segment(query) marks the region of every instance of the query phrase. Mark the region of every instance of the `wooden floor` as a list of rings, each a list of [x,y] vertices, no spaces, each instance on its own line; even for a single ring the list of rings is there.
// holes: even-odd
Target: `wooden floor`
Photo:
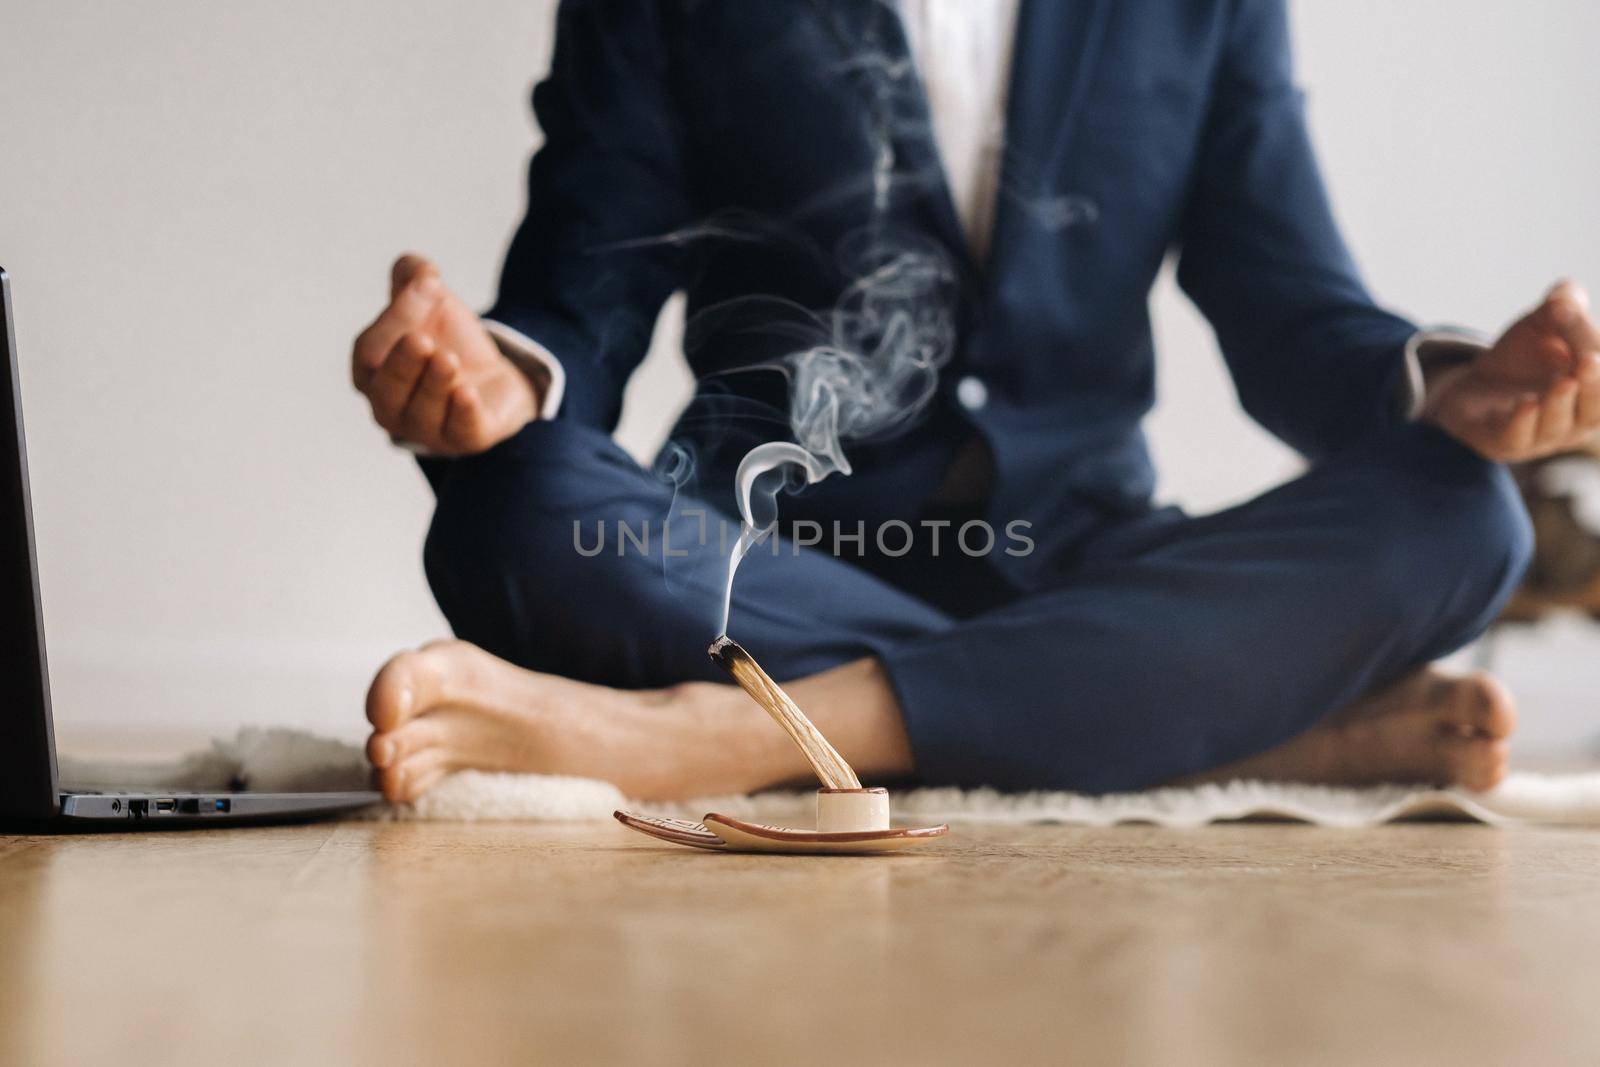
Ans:
[[[1446,824],[1339,831],[1273,824],[1203,829],[959,828],[940,853],[878,858],[790,858],[706,854],[657,846],[616,826],[337,823],[290,828],[48,838],[0,837],[0,1061],[18,1064],[352,1063],[1095,1063],[1473,1064],[1600,1063],[1600,831],[1510,831]]]

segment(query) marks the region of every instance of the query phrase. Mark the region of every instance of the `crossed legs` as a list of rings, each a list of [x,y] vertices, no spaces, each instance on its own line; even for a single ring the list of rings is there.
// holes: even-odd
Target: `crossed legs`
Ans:
[[[1450,679],[1422,666],[1471,638],[1491,619],[1525,563],[1530,535],[1504,474],[1425,427],[1401,427],[1244,506],[1203,519],[1137,523],[1091,547],[1054,585],[972,619],[954,620],[846,563],[814,553],[751,556],[737,585],[733,628],[867,778],[1108,792],[1215,774],[1338,782],[1421,780],[1487,787],[1501,776],[1513,717],[1509,697],[1489,678]],[[370,691],[371,755],[390,797],[413,798],[457,767],[577,774],[610,779],[634,796],[672,797],[757,788],[805,776],[798,753],[737,690],[719,682],[702,649],[718,625],[720,556],[578,555],[573,520],[662,518],[671,497],[599,434],[563,423],[537,423],[490,453],[431,472],[441,498],[426,556],[434,591],[460,639],[399,656],[383,668]]]

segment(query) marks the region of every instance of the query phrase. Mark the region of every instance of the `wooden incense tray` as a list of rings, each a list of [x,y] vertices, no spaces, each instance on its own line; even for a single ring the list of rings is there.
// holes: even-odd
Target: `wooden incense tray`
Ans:
[[[699,823],[620,811],[613,814],[623,825],[663,841],[714,851],[810,854],[871,854],[908,849],[948,834],[948,825],[914,828],[830,832],[769,826],[714,813],[709,814]]]

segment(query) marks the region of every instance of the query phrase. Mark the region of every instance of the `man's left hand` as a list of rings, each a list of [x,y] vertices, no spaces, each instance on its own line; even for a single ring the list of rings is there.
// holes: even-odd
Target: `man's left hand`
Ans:
[[[1600,328],[1591,314],[1587,294],[1574,282],[1561,282],[1550,291],[1541,304],[1509,327],[1493,346],[1467,364],[1441,371],[1428,380],[1422,416],[1487,458],[1505,463],[1528,460],[1579,447],[1600,431]]]

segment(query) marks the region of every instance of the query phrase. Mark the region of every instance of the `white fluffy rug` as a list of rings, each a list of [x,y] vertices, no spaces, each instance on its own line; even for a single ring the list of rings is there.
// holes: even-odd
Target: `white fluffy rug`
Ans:
[[[1600,825],[1600,773],[1540,774],[1513,773],[1498,788],[1486,793],[1394,786],[1343,788],[1252,781],[1096,797],[1060,792],[1005,794],[989,789],[922,788],[899,792],[893,799],[897,821],[975,823],[1058,823],[1101,826],[1132,822],[1184,827],[1237,819],[1288,819],[1339,827],[1367,826],[1413,818],[1454,818],[1498,825],[1533,824]],[[814,816],[813,794],[792,792],[709,798],[674,804],[630,801],[610,783],[580,778],[463,772],[453,775],[416,804],[382,808],[377,817],[424,820],[579,820],[608,818],[617,807],[695,819],[714,811],[743,818],[789,825],[807,825]],[[291,729],[247,729],[173,762],[147,763],[62,761],[61,776],[76,783],[214,790],[296,791],[367,788],[367,766],[359,748]]]

